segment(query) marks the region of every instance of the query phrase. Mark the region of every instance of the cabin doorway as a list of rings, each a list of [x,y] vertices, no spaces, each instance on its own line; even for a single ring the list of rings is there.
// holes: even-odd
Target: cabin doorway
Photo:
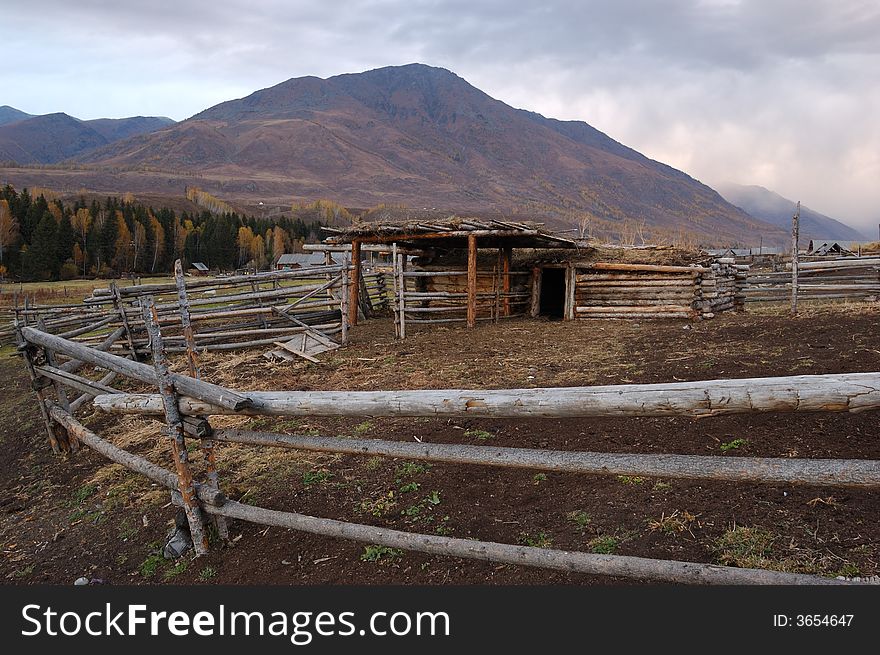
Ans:
[[[566,268],[548,268],[542,268],[541,275],[540,290],[539,315],[547,317],[553,320],[561,320],[565,317],[566,273]]]

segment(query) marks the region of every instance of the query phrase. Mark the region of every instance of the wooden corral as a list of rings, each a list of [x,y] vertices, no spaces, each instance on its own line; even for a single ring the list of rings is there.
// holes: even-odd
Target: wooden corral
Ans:
[[[421,552],[577,572],[680,583],[721,584],[843,584],[849,581],[806,575],[669,560],[559,550],[409,532],[260,507],[230,500],[224,495],[216,466],[208,467],[204,479],[195,479],[188,460],[187,439],[196,439],[209,454],[215,442],[338,453],[598,475],[642,475],[674,478],[805,484],[829,487],[872,488],[880,487],[880,468],[876,461],[796,458],[735,458],[701,455],[610,453],[405,442],[374,439],[282,434],[211,426],[210,417],[222,414],[273,416],[434,416],[465,417],[704,416],[750,412],[875,411],[880,407],[880,374],[871,373],[721,380],[663,384],[533,389],[330,392],[291,391],[255,392],[227,389],[199,379],[192,361],[187,374],[168,371],[159,317],[152,298],[142,299],[142,318],[150,338],[152,364],[137,362],[31,327],[19,326],[20,349],[29,368],[52,446],[73,452],[83,445],[169,489],[173,502],[184,509],[197,554],[208,551],[207,528],[212,521],[223,540],[226,520],[232,519]],[[110,443],[76,419],[76,408],[67,402],[64,387],[94,397],[94,406],[111,414],[147,414],[165,418],[172,470]],[[131,394],[68,371],[90,365],[153,388],[153,393]]]

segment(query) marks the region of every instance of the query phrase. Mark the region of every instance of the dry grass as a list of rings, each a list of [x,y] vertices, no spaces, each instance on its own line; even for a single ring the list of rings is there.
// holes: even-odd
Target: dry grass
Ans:
[[[802,573],[824,575],[857,574],[858,568],[851,562],[841,557],[812,548],[799,546],[793,537],[786,540],[782,537],[762,527],[733,526],[716,539],[712,549],[718,562],[723,565],[745,568],[755,568],[794,573]]]

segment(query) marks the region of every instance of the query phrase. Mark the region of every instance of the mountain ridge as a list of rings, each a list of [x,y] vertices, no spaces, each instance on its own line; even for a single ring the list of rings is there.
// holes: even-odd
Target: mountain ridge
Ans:
[[[719,193],[732,204],[741,208],[751,215],[784,229],[790,229],[792,217],[796,210],[796,202],[760,185],[742,185],[731,183],[717,185]],[[860,241],[866,240],[867,236],[858,230],[838,220],[817,212],[802,204],[799,219],[799,232],[802,239],[826,239]]]
[[[0,161],[13,161],[19,164],[54,164],[125,138],[163,128],[175,122],[168,118],[135,116],[119,119],[100,119],[82,120],[61,112],[39,115],[30,115],[5,105],[0,110],[12,110],[0,112]],[[4,116],[11,119],[3,123]],[[22,114],[24,118],[14,119]]]
[[[210,107],[181,122],[154,132],[136,135],[73,155],[67,161],[86,171],[125,171],[130,182],[151,190],[160,180],[166,192],[183,184],[201,184],[217,196],[237,200],[289,202],[296,199],[330,198],[349,207],[368,207],[380,204],[436,207],[454,214],[490,212],[545,220],[553,228],[582,229],[600,238],[670,240],[731,245],[784,242],[787,232],[755,218],[724,200],[717,192],[683,172],[650,159],[581,121],[561,121],[512,107],[478,89],[453,72],[419,63],[327,77],[298,77]]]

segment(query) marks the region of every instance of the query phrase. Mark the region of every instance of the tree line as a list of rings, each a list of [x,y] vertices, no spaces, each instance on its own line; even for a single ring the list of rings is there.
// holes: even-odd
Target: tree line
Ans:
[[[233,211],[176,212],[168,208],[155,209],[137,203],[129,193],[122,198],[108,197],[102,202],[81,198],[66,203],[47,192],[31,193],[25,188],[20,193],[8,184],[0,190],[0,276],[24,280],[71,279],[77,277],[111,277],[129,274],[158,274],[170,272],[176,259],[182,258],[186,265],[201,261],[211,269],[230,270],[246,266],[264,268],[285,252],[293,252],[297,243],[320,240],[321,221],[285,217],[270,219],[241,215]]]

